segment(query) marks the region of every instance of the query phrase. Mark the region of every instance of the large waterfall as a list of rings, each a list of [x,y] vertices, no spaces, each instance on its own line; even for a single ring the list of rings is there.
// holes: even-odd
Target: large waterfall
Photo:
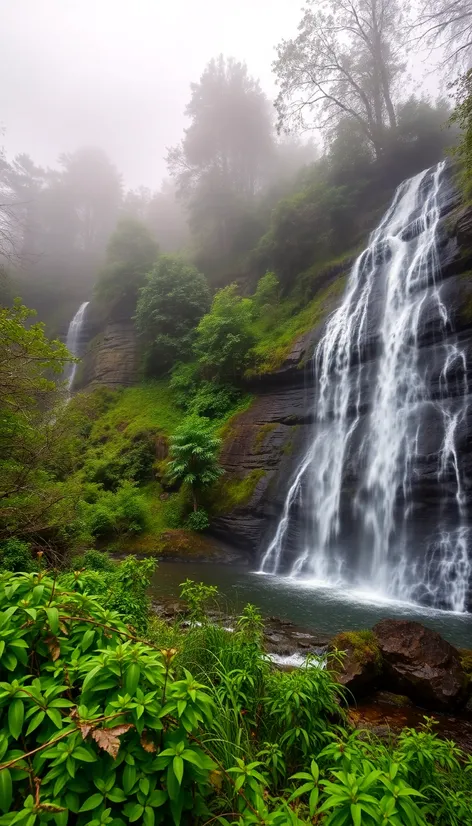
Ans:
[[[466,356],[453,333],[447,307],[441,297],[438,227],[446,183],[443,163],[404,182],[397,190],[391,205],[351,270],[342,304],[329,320],[313,357],[315,403],[312,439],[294,475],[277,530],[262,559],[260,572],[312,579],[315,583],[373,592],[378,595],[458,611],[466,610],[472,570],[461,463],[457,448],[457,433],[465,423],[467,400]],[[423,503],[414,490],[424,456],[434,454],[434,469],[428,490],[439,489],[438,506],[422,512]],[[426,444],[433,432],[441,434],[434,449]],[[421,347],[429,333],[430,346]]]
[[[67,350],[74,356],[79,356],[80,352],[81,335],[87,306],[90,302],[83,302],[80,306],[69,325],[66,341]],[[76,373],[77,363],[72,363],[66,368],[65,375],[67,383],[67,388],[69,393],[71,392]]]

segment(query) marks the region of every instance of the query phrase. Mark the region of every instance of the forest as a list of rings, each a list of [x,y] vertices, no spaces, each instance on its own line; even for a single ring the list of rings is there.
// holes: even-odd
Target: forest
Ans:
[[[223,447],[263,381],[280,371],[298,339],[326,321],[344,290],[347,272],[403,180],[446,158],[463,206],[472,198],[472,11],[463,0],[433,0],[421,10],[407,11],[398,0],[306,0],[296,35],[277,44],[273,70],[279,92],[272,103],[244,61],[222,54],[211,59],[190,88],[183,139],[166,150],[167,175],[159,190],[129,188],[104,150],[86,145],[59,157],[55,168],[41,167],[28,154],[0,155],[0,811],[0,826],[167,824],[378,826],[472,826],[472,756],[435,732],[435,721],[425,712],[424,725],[384,737],[355,728],[350,719],[348,690],[339,681],[344,654],[336,645],[293,671],[276,669],[264,649],[264,619],[255,605],[247,604],[227,627],[212,620],[219,597],[216,587],[188,579],[181,586],[179,615],[168,623],[154,613],[148,589],[159,558],[178,550],[190,557],[208,544],[214,518],[248,501],[265,471],[255,466],[244,479],[227,476],[220,460]],[[90,382],[92,355],[109,330],[130,330],[137,347],[136,379],[125,388]],[[444,94],[435,100],[415,90],[407,55],[421,44],[443,80]],[[86,341],[78,358],[65,347],[68,325],[82,302],[86,302]],[[374,635],[364,630],[352,638],[357,657],[379,664],[380,655]],[[469,694],[472,686],[472,654],[463,653]]]

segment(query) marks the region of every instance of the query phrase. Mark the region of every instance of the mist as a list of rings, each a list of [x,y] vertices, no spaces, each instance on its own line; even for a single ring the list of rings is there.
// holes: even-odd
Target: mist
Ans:
[[[135,0],[86,0],[78,4],[60,0],[1,0],[2,26],[0,34],[0,71],[7,80],[0,93],[0,122],[4,128],[3,144],[8,155],[26,151],[41,165],[54,165],[60,152],[70,152],[83,145],[101,146],[122,173],[126,185],[132,188],[143,185],[156,189],[165,173],[165,148],[178,140],[186,123],[183,111],[188,100],[190,83],[198,79],[209,59],[221,53],[234,56],[246,62],[269,96],[274,96],[275,84],[271,69],[276,43],[287,34],[295,31],[299,14],[299,4],[280,0],[228,0],[224,3],[213,0],[194,3],[189,0]]]

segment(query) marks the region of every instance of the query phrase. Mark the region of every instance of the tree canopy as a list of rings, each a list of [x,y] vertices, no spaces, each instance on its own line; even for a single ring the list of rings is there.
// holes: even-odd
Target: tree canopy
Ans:
[[[306,126],[309,115],[314,123],[328,137],[334,134],[339,123],[347,116],[356,123],[377,157],[381,155],[386,143],[386,131],[396,126],[395,85],[405,67],[402,52],[402,7],[398,0],[341,0],[335,3],[330,0],[321,3],[309,0],[305,6],[297,37],[290,40],[283,40],[278,47],[278,57],[273,66],[281,89],[275,104],[279,115],[279,127],[292,124],[298,127]]]
[[[144,349],[147,372],[152,375],[161,375],[169,370],[175,361],[187,358],[190,354],[196,326],[209,306],[210,298],[208,285],[204,276],[194,267],[178,256],[165,255],[160,257],[157,263],[147,276],[144,286],[140,289],[136,313],[136,324]]]

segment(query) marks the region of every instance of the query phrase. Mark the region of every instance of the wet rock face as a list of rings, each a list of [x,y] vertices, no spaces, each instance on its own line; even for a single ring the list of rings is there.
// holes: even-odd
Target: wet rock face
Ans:
[[[384,681],[389,690],[406,694],[420,704],[435,709],[445,709],[459,707],[465,703],[467,698],[467,678],[462,666],[458,651],[435,632],[414,621],[385,619],[376,624],[373,629],[382,656]]]
[[[75,389],[80,389],[84,387],[103,386],[112,388],[130,386],[136,383],[139,379],[139,357],[133,321],[117,321],[107,323],[103,330],[90,340],[83,357],[83,361],[77,374]]]

